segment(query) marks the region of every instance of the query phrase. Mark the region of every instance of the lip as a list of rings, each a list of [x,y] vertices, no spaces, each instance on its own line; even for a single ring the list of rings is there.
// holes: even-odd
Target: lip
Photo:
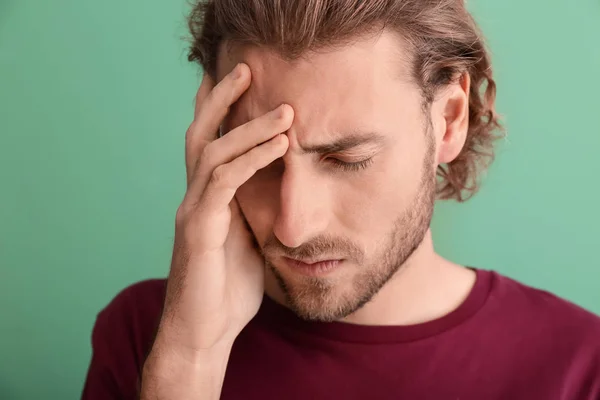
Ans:
[[[308,276],[321,276],[329,273],[339,268],[343,262],[343,259],[334,259],[312,260],[299,260],[283,257],[283,260],[288,268],[295,272]]]

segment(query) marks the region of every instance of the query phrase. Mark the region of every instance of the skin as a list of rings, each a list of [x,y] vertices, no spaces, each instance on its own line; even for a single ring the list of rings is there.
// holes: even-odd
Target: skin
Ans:
[[[333,52],[308,54],[299,60],[287,61],[268,49],[253,47],[223,46],[219,55],[217,78],[218,82],[240,62],[247,64],[253,77],[249,88],[231,108],[222,125],[224,134],[254,119],[283,103],[293,107],[293,121],[286,133],[290,145],[284,155],[259,171],[237,190],[235,197],[266,263],[265,294],[307,319],[375,325],[413,324],[437,318],[455,309],[467,296],[475,281],[474,272],[444,259],[435,252],[429,227],[434,205],[435,172],[438,165],[452,161],[463,147],[468,127],[468,96],[470,83],[467,74],[456,78],[456,82],[438,93],[433,103],[424,111],[420,89],[410,78],[408,52],[399,37],[389,32],[375,38],[367,38]],[[317,276],[305,276],[285,263],[283,257],[318,259],[343,259],[338,268]],[[343,151],[305,152],[306,148],[329,144],[354,135],[364,138],[379,138]],[[357,163],[369,159],[365,169],[349,170],[339,168],[335,162]]]

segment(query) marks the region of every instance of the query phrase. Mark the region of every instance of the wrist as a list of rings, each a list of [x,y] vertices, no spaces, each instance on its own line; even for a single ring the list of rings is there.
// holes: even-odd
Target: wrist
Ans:
[[[144,365],[142,375],[142,390],[151,393],[161,393],[165,395],[157,398],[180,399],[194,398],[199,399],[218,399],[219,397],[231,349],[231,344],[223,343],[209,349],[192,349],[180,346],[174,343],[167,342],[162,338],[158,337]]]
[[[194,349],[169,340],[157,337],[145,365],[152,371],[176,371],[180,369],[199,372],[208,367],[214,367],[222,365],[226,365],[233,343],[229,344],[228,342],[219,343],[210,348],[204,349]]]

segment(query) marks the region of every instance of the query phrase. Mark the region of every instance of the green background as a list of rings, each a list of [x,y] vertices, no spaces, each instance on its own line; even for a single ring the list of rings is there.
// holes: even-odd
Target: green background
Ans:
[[[123,287],[143,278],[165,276],[170,260],[175,211],[184,193],[184,133],[190,121],[200,72],[185,60],[185,1],[77,0],[32,1],[0,0],[0,399],[70,399],[79,397],[90,356],[90,333],[97,312]],[[526,283],[552,291],[600,314],[600,273],[597,258],[600,227],[598,176],[600,68],[600,4],[598,0],[563,1],[482,0],[468,3],[485,32],[492,47],[499,90],[498,109],[505,117],[510,136],[501,146],[480,194],[465,204],[443,203],[437,207],[433,230],[439,251],[457,262],[497,270]]]

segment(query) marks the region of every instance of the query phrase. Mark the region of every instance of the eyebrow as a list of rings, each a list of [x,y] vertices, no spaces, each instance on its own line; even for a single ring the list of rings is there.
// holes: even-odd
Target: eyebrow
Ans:
[[[382,146],[386,141],[386,137],[381,134],[374,132],[353,132],[347,135],[330,143],[306,146],[301,146],[302,149],[301,154],[325,154],[342,152],[357,147],[369,144],[372,144]]]

